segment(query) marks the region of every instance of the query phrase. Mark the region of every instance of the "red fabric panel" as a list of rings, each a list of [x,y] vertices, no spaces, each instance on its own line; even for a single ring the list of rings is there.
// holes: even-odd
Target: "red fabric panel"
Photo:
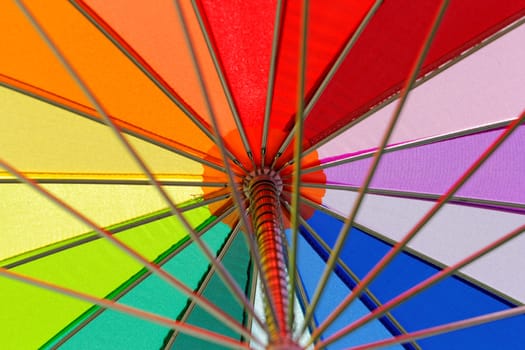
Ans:
[[[309,7],[307,42],[306,79],[305,91],[307,96],[311,95],[314,91],[314,87],[318,85],[354,31],[373,3],[372,0],[361,1],[335,0],[330,1],[322,0],[312,0]],[[268,160],[272,159],[294,122],[297,103],[297,86],[301,25],[302,1],[287,1],[285,8],[285,13],[277,66],[277,74],[273,99],[271,119],[272,133],[268,148]]]
[[[262,128],[266,97],[275,13],[275,1],[249,1],[239,0],[221,1],[203,0],[198,3],[213,41],[240,116],[255,157],[259,159]]]
[[[305,140],[306,144],[313,144],[361,115],[372,107],[400,89],[406,77],[425,36],[440,2],[439,0],[428,1],[396,0],[385,1],[340,69],[307,120],[306,125]],[[521,0],[500,1],[496,0],[460,0],[451,2],[425,63],[421,75],[429,72],[510,23],[525,15],[525,1]]]
[[[262,129],[267,88],[276,5],[274,1],[249,1],[235,0],[219,2],[208,0],[201,0],[200,6],[205,16],[226,76],[244,125],[257,162],[260,154]],[[310,8],[308,40],[307,79],[307,90],[315,86],[357,25],[372,1],[356,1],[340,0],[327,2],[323,0],[311,0]],[[296,108],[296,86],[302,1],[286,1],[285,12],[277,69],[277,76],[272,109],[268,154],[272,155],[278,148]]]

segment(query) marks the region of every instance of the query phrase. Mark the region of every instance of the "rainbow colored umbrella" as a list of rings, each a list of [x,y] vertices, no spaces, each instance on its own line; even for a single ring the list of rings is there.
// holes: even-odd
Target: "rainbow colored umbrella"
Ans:
[[[42,1],[1,1],[0,127],[0,349],[188,349],[233,348],[274,349],[520,349],[525,345],[525,273],[525,174],[524,82],[525,78],[525,4],[524,0],[362,1],[102,1],[98,0]]]

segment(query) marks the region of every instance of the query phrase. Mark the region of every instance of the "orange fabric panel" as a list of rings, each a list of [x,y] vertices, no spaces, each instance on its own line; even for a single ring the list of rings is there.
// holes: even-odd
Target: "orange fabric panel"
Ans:
[[[146,76],[71,5],[66,2],[30,2],[29,7],[48,33],[70,61],[102,103],[109,114],[118,120],[120,125],[132,131],[164,144],[184,150],[200,157],[206,157],[213,144]],[[1,2],[0,10],[3,14],[3,20],[0,24],[6,41],[2,44],[4,52],[0,57],[1,76],[0,80],[34,94],[44,97],[73,109],[83,111],[100,118],[76,84],[62,66],[16,6],[9,2]]]
[[[112,1],[86,0],[78,4],[102,27],[116,40],[155,77],[183,103],[212,130],[211,121],[191,56],[184,38],[184,33],[178,19],[175,6],[171,0],[157,0],[154,6],[144,1],[116,0]],[[195,14],[190,2],[182,2],[182,8],[186,19],[192,42],[215,114],[218,118],[220,133],[234,155],[246,164],[248,160],[242,146],[241,140],[217,73]]]

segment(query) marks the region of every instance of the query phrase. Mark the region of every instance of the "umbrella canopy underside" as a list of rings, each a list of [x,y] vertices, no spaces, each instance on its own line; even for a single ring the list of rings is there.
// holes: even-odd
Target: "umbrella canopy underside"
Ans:
[[[159,349],[214,348],[293,349],[466,349],[522,348],[525,341],[524,291],[525,209],[525,138],[523,86],[525,79],[525,4],[523,0],[381,1],[159,1],[155,2],[82,0],[46,2],[16,0],[1,2],[0,113],[0,349]]]

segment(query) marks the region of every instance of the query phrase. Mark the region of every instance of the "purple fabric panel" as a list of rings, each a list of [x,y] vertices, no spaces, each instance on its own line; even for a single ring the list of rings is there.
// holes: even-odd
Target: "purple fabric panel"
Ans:
[[[409,149],[402,150],[384,154],[371,184],[372,188],[436,194],[442,194],[452,185],[500,134],[503,130],[494,130],[473,135],[457,138]],[[459,191],[456,195],[472,198],[512,202],[525,204],[525,126],[520,126],[500,147]],[[328,182],[355,185],[359,185],[363,182],[372,159],[365,159],[325,170]]]

